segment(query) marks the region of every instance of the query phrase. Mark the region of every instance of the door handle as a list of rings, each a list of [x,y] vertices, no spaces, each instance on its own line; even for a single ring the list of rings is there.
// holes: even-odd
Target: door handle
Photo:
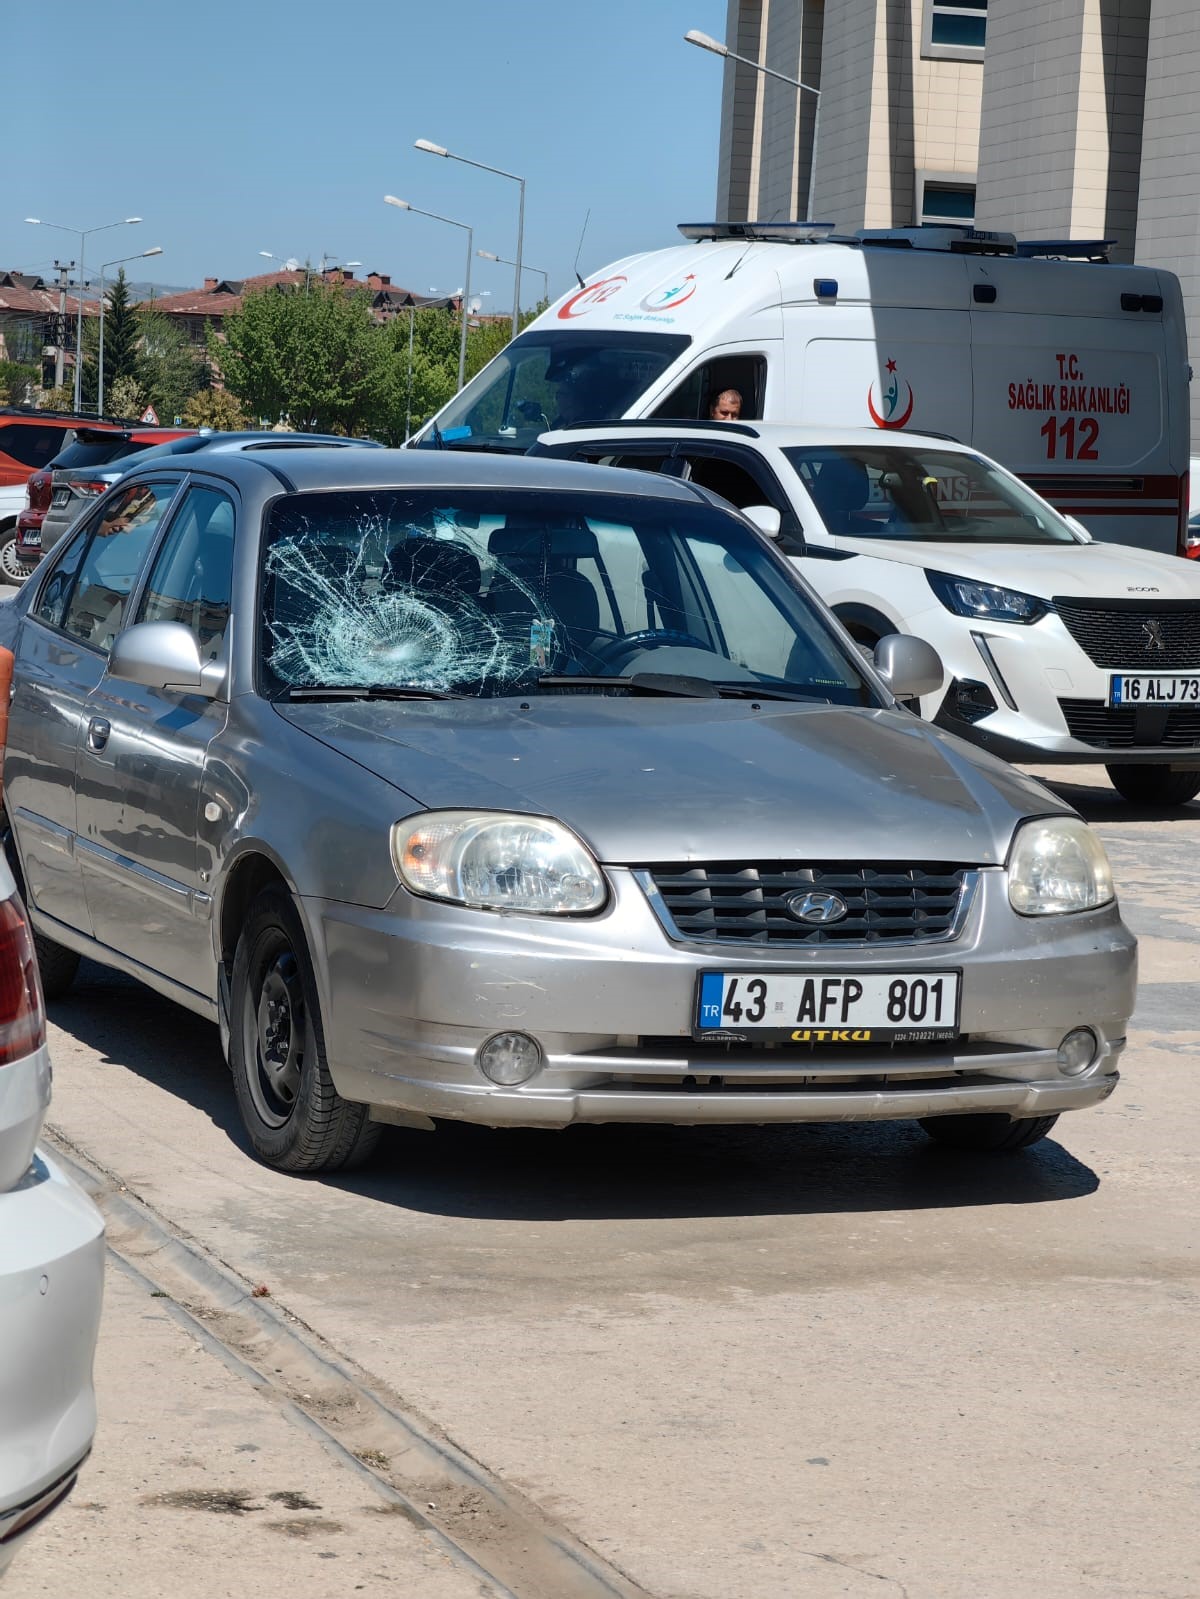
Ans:
[[[110,723],[103,718],[95,717],[89,721],[87,736],[88,748],[95,752],[99,752],[104,749],[108,741],[111,730]]]

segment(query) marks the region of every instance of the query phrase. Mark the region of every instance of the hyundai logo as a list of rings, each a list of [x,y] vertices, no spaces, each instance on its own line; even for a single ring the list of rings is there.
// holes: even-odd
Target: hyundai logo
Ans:
[[[1162,624],[1157,620],[1148,620],[1142,624],[1142,629],[1148,639],[1145,646],[1146,651],[1163,651],[1166,647],[1162,632]]]
[[[817,925],[826,925],[839,921],[848,914],[848,905],[837,893],[815,891],[793,892],[784,899],[784,907],[791,916],[806,923]]]

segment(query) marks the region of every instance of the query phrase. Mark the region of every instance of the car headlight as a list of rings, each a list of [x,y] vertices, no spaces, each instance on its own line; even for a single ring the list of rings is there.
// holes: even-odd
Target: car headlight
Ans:
[[[1079,912],[1103,906],[1115,898],[1111,867],[1099,836],[1078,817],[1060,816],[1025,822],[1016,830],[1008,861],[1009,898],[1012,906],[1019,914],[1031,916]]]
[[[607,899],[601,870],[584,845],[565,825],[553,820],[512,814],[445,810],[430,812],[418,819],[410,818],[393,826],[391,843],[394,865],[403,884],[416,894],[476,907],[555,915],[588,913],[599,909]]]
[[[1038,597],[996,585],[959,577],[938,571],[926,570],[926,576],[935,595],[946,608],[958,615],[991,621],[1029,624],[1041,618],[1051,608],[1046,601]]]

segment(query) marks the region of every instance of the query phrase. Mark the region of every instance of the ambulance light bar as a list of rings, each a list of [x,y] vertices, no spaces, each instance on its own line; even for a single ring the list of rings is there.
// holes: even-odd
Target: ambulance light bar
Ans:
[[[1018,241],[1017,252],[1020,257],[1108,262],[1110,249],[1118,241],[1112,240],[1070,240],[1066,239],[1052,240],[1035,239]]]
[[[1017,254],[1018,247],[1015,235],[963,226],[937,226],[928,225],[909,228],[859,230],[855,236],[864,246],[913,249],[946,252],[1012,256]]]
[[[727,240],[739,240],[796,244],[810,242],[823,242],[833,231],[835,224],[831,222],[789,221],[716,221],[704,223],[678,224],[678,230],[684,238],[692,242]]]

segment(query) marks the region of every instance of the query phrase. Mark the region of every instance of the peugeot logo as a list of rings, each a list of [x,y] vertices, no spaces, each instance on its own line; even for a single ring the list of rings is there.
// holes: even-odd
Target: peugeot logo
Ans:
[[[840,896],[832,892],[807,891],[793,893],[784,898],[784,907],[791,916],[806,923],[817,925],[826,925],[839,921],[848,914],[848,906]]]
[[[1157,620],[1150,620],[1142,623],[1142,629],[1148,639],[1144,649],[1149,652],[1160,652],[1165,650],[1165,643],[1162,633],[1162,624]]]

